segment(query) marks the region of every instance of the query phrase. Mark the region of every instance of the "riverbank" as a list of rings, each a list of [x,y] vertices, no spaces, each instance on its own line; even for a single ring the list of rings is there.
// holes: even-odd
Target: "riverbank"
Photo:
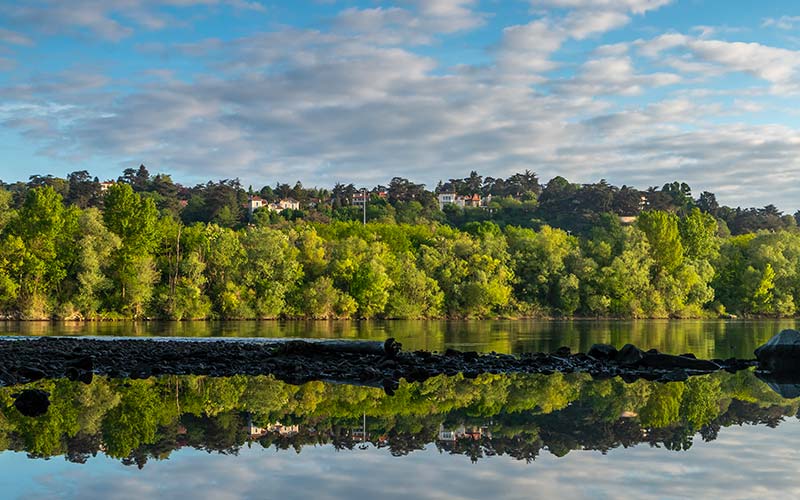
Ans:
[[[508,354],[465,352],[449,349],[442,354],[423,351],[401,352],[400,345],[390,338],[384,342],[314,342],[299,340],[251,340],[127,339],[100,339],[46,337],[33,339],[0,339],[0,383],[11,385],[47,378],[67,378],[89,382],[94,375],[135,379],[168,374],[181,375],[189,374],[218,376],[245,375],[272,375],[277,379],[296,384],[314,380],[355,383],[382,387],[390,393],[401,380],[420,381],[439,375],[455,375],[461,373],[469,379],[484,373],[561,373],[584,372],[598,378],[621,377],[627,381],[637,380],[680,381],[694,375],[706,374],[721,370],[735,371],[755,366],[755,359],[700,360],[689,354],[678,356],[663,354],[655,350],[643,351],[629,344],[613,355],[610,350],[572,354],[566,346],[552,353],[528,353],[518,356]]]

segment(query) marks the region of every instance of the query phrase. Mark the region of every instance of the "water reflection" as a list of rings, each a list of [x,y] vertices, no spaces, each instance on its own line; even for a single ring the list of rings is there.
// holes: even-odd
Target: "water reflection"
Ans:
[[[328,445],[337,450],[379,449],[398,457],[431,447],[448,454],[465,455],[475,462],[485,457],[504,456],[533,463],[542,453],[562,457],[574,450],[607,450],[641,444],[673,450],[688,450],[696,440],[712,441],[730,425],[752,424],[773,427],[798,414],[799,399],[784,399],[748,371],[735,374],[719,373],[678,383],[663,384],[641,380],[628,385],[619,379],[597,381],[584,374],[526,375],[484,375],[475,379],[439,376],[422,383],[402,384],[393,397],[373,388],[312,382],[297,387],[266,376],[217,378],[197,376],[173,376],[143,380],[96,379],[89,385],[63,380],[38,381],[25,387],[46,390],[52,395],[48,413],[38,418],[24,417],[14,408],[12,394],[23,388],[0,388],[0,449],[26,452],[33,459],[63,455],[69,462],[83,463],[101,452],[128,465],[143,467],[150,461],[167,459],[177,449],[188,448],[235,455],[246,446],[301,451],[309,446]]]
[[[753,358],[753,350],[784,328],[796,328],[796,320],[727,321],[709,320],[570,321],[522,321],[301,321],[157,322],[0,322],[0,335],[21,335],[30,336],[63,335],[161,336],[176,337],[287,337],[383,340],[388,337],[396,337],[407,349],[441,351],[447,348],[518,354],[525,352],[551,352],[562,346],[568,346],[574,351],[586,352],[594,343],[601,342],[621,346],[629,342],[645,349],[655,348],[663,352],[678,354],[691,351],[701,358]]]

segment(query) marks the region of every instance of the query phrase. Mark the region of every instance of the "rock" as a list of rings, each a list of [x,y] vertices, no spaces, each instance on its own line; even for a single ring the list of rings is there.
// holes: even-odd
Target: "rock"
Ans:
[[[642,351],[632,344],[625,344],[619,351],[615,359],[621,366],[637,366],[642,360],[644,355]]]
[[[765,344],[754,350],[759,363],[759,368],[771,371],[775,373],[800,372],[800,332],[790,329],[786,329],[774,336]]]
[[[594,344],[590,349],[587,354],[593,358],[599,360],[611,360],[615,359],[618,351],[614,346],[605,344]]]
[[[688,380],[689,376],[686,370],[680,369],[676,369],[664,375],[661,380],[665,382],[683,382]]]
[[[570,348],[566,346],[562,346],[556,350],[554,354],[557,356],[561,357],[565,357],[570,356],[571,352]]]
[[[390,337],[386,339],[383,345],[385,356],[389,359],[395,359],[397,355],[401,350],[403,344],[396,342],[395,339]]]
[[[655,354],[645,353],[641,362],[641,365],[651,368],[666,369],[680,368],[683,369],[690,369],[702,371],[718,371],[721,367],[717,364],[707,360],[700,360],[681,356],[677,356],[665,354]]]
[[[79,381],[85,384],[91,384],[93,377],[93,371],[84,370],[73,366],[71,366],[66,369],[65,374],[68,379],[72,381]]]
[[[29,381],[35,381],[40,380],[46,377],[46,373],[44,371],[34,367],[29,367],[25,366],[17,369],[15,374],[20,377]]]
[[[73,367],[80,370],[91,371],[93,370],[93,359],[89,356],[81,356],[83,357],[76,358],[69,361],[65,364],[69,367]]]
[[[468,351],[463,353],[463,357],[464,361],[469,362],[475,361],[479,358],[479,354],[475,351]]]
[[[11,395],[15,398],[14,405],[21,414],[28,417],[37,417],[43,415],[48,411],[50,403],[49,398],[49,393],[45,391],[36,389],[30,389]]]

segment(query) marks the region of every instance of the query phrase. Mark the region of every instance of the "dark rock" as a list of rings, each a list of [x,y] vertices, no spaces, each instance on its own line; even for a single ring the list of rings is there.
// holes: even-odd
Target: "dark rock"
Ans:
[[[671,371],[664,375],[661,379],[666,382],[682,382],[688,380],[689,376],[686,370],[680,369],[675,370]]]
[[[800,332],[790,329],[786,329],[774,336],[765,344],[755,350],[755,355],[758,360],[760,368],[776,373],[793,372],[800,372]]]
[[[386,368],[393,369],[397,367],[397,363],[395,360],[391,359],[386,359],[379,363],[378,366],[380,368]]]
[[[463,353],[463,360],[469,362],[477,360],[479,358],[479,354],[475,351],[468,351]]]
[[[587,355],[595,359],[600,360],[614,360],[617,354],[617,350],[614,346],[605,344],[594,344],[588,351]]]
[[[722,367],[708,360],[701,360],[679,356],[664,354],[651,354],[646,352],[640,364],[649,368],[666,369],[680,368],[685,369],[689,369],[705,371],[717,371]]]
[[[92,384],[92,379],[94,375],[91,371],[87,370],[82,370],[73,366],[69,366],[64,374],[71,380],[74,382],[82,382],[87,385]]]
[[[50,403],[49,398],[49,393],[45,391],[36,389],[30,389],[11,395],[15,398],[14,405],[21,414],[28,417],[37,417],[43,415],[48,411]]]
[[[29,381],[35,381],[40,380],[46,377],[46,373],[42,370],[34,367],[29,367],[25,366],[17,369],[15,374],[20,377]]]
[[[395,338],[387,338],[384,343],[384,352],[386,357],[390,359],[394,359],[401,350],[403,344],[396,342]]]
[[[696,355],[692,353],[685,353],[680,355],[681,357],[693,359],[697,359]]]
[[[461,355],[462,354],[458,351],[454,349],[450,348],[447,348],[444,354],[445,357],[456,357]]]
[[[81,356],[83,357],[72,359],[65,364],[70,367],[74,367],[81,370],[89,371],[93,371],[93,359],[89,356]]]
[[[570,348],[566,346],[562,346],[556,350],[554,354],[557,356],[562,357],[570,356],[571,352]]]
[[[657,349],[653,348],[646,351],[646,354],[659,354],[659,351]]]
[[[638,365],[642,360],[644,356],[641,350],[631,344],[625,344],[619,351],[615,359],[620,365],[629,367]]]

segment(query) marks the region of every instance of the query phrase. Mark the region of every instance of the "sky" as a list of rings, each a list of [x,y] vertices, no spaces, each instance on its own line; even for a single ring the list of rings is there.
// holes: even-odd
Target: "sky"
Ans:
[[[0,0],[0,179],[10,183],[36,174],[61,176],[84,169],[103,179],[117,178],[123,169],[144,163],[152,173],[163,172],[186,184],[238,177],[246,187],[300,181],[307,186],[332,186],[336,181],[370,187],[400,176],[429,185],[476,170],[485,176],[503,177],[529,169],[545,181],[557,175],[579,183],[606,181],[644,188],[678,180],[690,183],[695,194],[713,190],[722,204],[760,207],[772,203],[790,214],[800,206],[800,3],[785,0],[307,0]]]

